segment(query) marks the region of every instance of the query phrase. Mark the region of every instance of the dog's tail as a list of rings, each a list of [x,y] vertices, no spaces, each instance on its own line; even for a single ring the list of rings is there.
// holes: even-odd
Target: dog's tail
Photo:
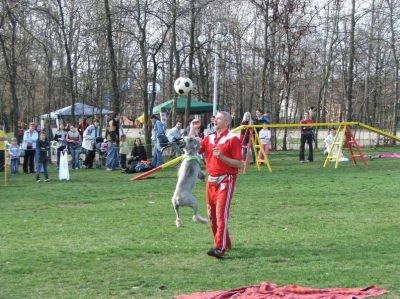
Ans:
[[[204,224],[208,223],[208,220],[205,218],[204,218],[198,214],[194,214],[192,219],[193,219],[194,222],[196,222]]]

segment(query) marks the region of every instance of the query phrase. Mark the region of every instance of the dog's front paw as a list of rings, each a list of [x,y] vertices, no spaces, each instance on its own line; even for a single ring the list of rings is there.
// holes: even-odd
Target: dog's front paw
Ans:
[[[201,181],[205,181],[206,176],[205,175],[201,170],[198,175],[198,177]]]
[[[183,226],[183,221],[181,219],[177,218],[176,221],[176,225],[178,228]]]

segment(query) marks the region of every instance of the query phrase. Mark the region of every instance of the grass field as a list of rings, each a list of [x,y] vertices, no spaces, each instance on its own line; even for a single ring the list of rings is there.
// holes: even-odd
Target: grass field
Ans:
[[[269,158],[274,172],[258,172],[250,165],[248,174],[239,176],[231,210],[230,227],[233,249],[223,261],[206,256],[206,252],[212,244],[210,226],[192,223],[190,209],[182,209],[185,227],[177,229],[174,223],[175,217],[170,201],[176,182],[176,167],[169,168],[141,181],[128,182],[129,175],[101,170],[71,171],[71,182],[57,182],[55,167],[50,170],[50,183],[36,183],[33,175],[20,175],[10,179],[8,187],[0,187],[0,298],[170,298],[174,295],[199,291],[226,289],[257,284],[264,280],[282,285],[297,284],[309,287],[364,287],[374,284],[387,289],[390,293],[379,298],[400,298],[399,274],[400,270],[400,203],[399,199],[400,159],[380,159],[368,160],[368,169],[363,166],[354,167],[351,162],[342,163],[336,171],[332,162],[329,168],[323,168],[323,155],[317,154],[315,163],[298,164],[297,152],[273,152]],[[199,182],[194,192],[200,201],[201,213],[205,216],[205,183]],[[366,154],[382,152],[400,152],[399,147],[371,150],[365,150]]]

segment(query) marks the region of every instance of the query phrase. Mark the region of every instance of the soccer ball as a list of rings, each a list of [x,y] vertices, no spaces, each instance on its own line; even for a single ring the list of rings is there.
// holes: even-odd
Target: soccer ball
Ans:
[[[184,96],[188,96],[189,92],[193,89],[193,85],[192,81],[188,78],[184,77],[179,77],[174,83],[174,88],[177,94]]]

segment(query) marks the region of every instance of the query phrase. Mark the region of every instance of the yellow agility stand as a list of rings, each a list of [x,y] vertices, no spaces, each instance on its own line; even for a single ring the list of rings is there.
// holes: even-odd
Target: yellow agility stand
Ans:
[[[4,166],[4,186],[7,186],[7,180],[8,182],[7,177],[7,148],[5,148],[4,151],[4,162],[3,160]]]
[[[273,172],[272,171],[269,161],[268,156],[265,151],[264,148],[263,144],[262,144],[258,134],[257,130],[254,130],[253,139],[252,139],[254,151],[255,159],[258,171],[259,169],[259,172],[262,168],[262,164],[263,162],[266,166],[269,172]],[[258,153],[260,149],[263,157],[263,159],[259,159],[259,157]]]
[[[329,161],[335,160],[335,168],[337,168],[342,154],[342,150],[344,141],[343,135],[344,137],[346,126],[339,126],[339,128],[336,133],[332,143],[329,149],[327,157],[325,160],[323,167],[326,167],[329,163]]]
[[[368,166],[366,161],[365,156],[362,152],[349,126],[345,124],[339,126],[333,141],[330,148],[326,159],[325,160],[323,167],[326,167],[329,163],[329,161],[335,160],[335,168],[339,168],[338,167],[342,152],[344,141],[346,141],[347,146],[354,165],[357,165],[356,157],[360,158],[365,166]],[[359,154],[354,154],[353,149],[353,145],[358,153]],[[335,153],[335,149],[338,151]]]
[[[249,128],[245,128],[245,132],[242,137],[241,141],[242,149],[246,149],[246,156],[243,162],[244,162],[243,173],[246,174],[247,172],[249,156],[250,156],[250,150],[253,149],[255,157],[254,156],[258,171],[262,170],[262,163],[265,164],[269,172],[273,172],[272,171],[268,158],[268,156],[265,152],[264,148],[261,143],[257,130],[252,127],[247,127]],[[258,150],[261,150],[264,159],[259,159],[258,154]],[[246,142],[247,139],[247,144]]]

